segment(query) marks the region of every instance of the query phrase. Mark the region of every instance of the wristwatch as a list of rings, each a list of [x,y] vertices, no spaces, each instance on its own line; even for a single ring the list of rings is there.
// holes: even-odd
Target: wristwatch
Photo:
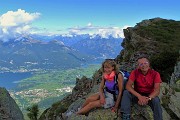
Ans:
[[[150,97],[147,98],[150,100],[152,100],[152,98]]]

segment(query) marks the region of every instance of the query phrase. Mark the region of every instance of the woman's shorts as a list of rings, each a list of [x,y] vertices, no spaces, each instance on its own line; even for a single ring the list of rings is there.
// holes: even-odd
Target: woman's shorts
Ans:
[[[115,102],[113,96],[114,95],[106,91],[104,91],[105,97],[105,104],[102,106],[105,108],[110,108],[114,106]]]

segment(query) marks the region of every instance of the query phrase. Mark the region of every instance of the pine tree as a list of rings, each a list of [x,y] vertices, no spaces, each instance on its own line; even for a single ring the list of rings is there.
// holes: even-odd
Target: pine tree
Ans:
[[[30,119],[31,120],[37,120],[39,113],[39,109],[37,104],[33,104],[35,105],[32,105],[32,107],[28,107],[26,110],[28,111],[27,115]]]

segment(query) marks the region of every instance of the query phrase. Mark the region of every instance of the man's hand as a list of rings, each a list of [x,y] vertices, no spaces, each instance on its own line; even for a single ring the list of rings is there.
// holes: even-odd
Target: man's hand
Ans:
[[[149,100],[149,97],[144,96],[140,96],[139,98],[138,96],[138,104],[141,105],[147,105]]]

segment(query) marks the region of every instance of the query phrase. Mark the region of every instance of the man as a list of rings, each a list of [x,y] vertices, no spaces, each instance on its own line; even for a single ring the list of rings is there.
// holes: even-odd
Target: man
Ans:
[[[158,72],[151,69],[150,66],[149,60],[145,57],[140,57],[142,58],[138,58],[137,62],[138,66],[137,69],[133,70],[130,75],[129,79],[126,85],[126,89],[123,94],[122,99],[121,105],[122,117],[123,120],[128,120],[130,119],[131,107],[131,102],[136,103],[143,106],[144,105],[149,105],[151,108],[153,112],[153,114],[154,120],[162,120],[162,111],[160,101],[158,97],[158,96],[160,92],[160,83],[162,82],[160,76],[160,75]],[[134,87],[131,86],[134,84]]]

